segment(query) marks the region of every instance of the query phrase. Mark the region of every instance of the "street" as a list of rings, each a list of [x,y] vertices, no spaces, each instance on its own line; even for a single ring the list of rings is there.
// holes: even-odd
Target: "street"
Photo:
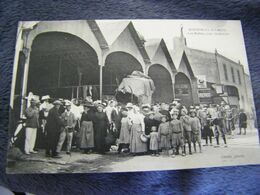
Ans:
[[[137,171],[160,170],[166,170],[209,167],[226,166],[253,164],[260,164],[260,159],[259,140],[257,130],[247,130],[247,135],[235,135],[233,139],[227,137],[228,148],[224,147],[222,138],[220,141],[220,147],[216,148],[213,146],[202,146],[202,153],[194,153],[191,155],[181,156],[179,155],[174,158],[162,155],[158,157],[148,155],[138,156],[134,156],[122,154],[118,155],[116,151],[111,151],[105,155],[95,154],[83,154],[79,151],[72,152],[71,155],[66,155],[63,150],[61,154],[62,158],[60,159],[47,158],[44,154],[44,150],[39,151],[39,153],[26,156],[23,160],[19,160],[12,166],[7,167],[7,173],[77,173],[100,172],[114,172]],[[202,140],[202,145],[205,145],[205,140]],[[213,144],[215,144],[215,139],[213,139]]]

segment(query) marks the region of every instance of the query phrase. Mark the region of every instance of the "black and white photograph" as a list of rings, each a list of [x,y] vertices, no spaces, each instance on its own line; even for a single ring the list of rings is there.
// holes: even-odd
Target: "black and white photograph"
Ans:
[[[167,20],[136,19],[132,20],[75,20],[53,21],[20,21],[17,31],[10,102],[8,151],[6,173],[11,174],[126,172],[185,169],[260,164],[259,140],[256,114],[249,70],[241,23],[237,20]]]

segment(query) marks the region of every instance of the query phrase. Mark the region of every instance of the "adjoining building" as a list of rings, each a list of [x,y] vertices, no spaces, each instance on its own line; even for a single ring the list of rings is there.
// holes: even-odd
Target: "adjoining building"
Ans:
[[[186,60],[186,64],[189,64],[194,74],[197,79],[197,91],[200,104],[220,104],[222,100],[232,107],[239,108],[243,108],[247,111],[251,112],[253,106],[249,96],[250,96],[251,92],[247,89],[251,87],[248,81],[249,76],[245,73],[243,65],[239,62],[235,62],[221,54],[216,49],[214,53],[203,51],[198,49],[188,48],[187,41],[183,33],[182,28],[180,37],[175,37],[173,42],[174,46],[174,50],[172,52],[172,57],[176,65],[180,65],[181,67],[182,61]]]

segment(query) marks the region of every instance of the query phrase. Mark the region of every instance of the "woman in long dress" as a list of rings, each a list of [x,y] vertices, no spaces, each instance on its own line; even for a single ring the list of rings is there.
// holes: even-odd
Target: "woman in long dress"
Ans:
[[[95,113],[94,120],[94,126],[95,136],[94,134],[95,148],[96,152],[101,153],[99,154],[104,154],[106,150],[106,141],[105,139],[107,135],[107,130],[109,126],[109,123],[108,118],[105,112],[103,112],[103,106],[102,104],[98,104],[97,107],[97,112]]]
[[[119,140],[119,144],[118,153],[120,153],[123,149],[125,153],[125,151],[129,151],[130,135],[131,123],[130,125],[129,118],[127,116],[127,110],[126,108],[122,108],[121,110],[122,114],[121,124]]]
[[[91,151],[94,147],[94,136],[93,121],[95,114],[95,113],[92,108],[93,107],[90,103],[84,105],[84,111],[82,114],[80,122],[81,125],[80,130],[79,141],[80,149],[84,150],[84,153],[87,153]]]
[[[147,152],[147,143],[143,142],[142,142],[141,138],[140,138],[142,134],[145,134],[145,130],[144,117],[139,111],[139,107],[135,107],[133,112],[131,111],[129,111],[129,120],[131,121],[132,127],[131,125],[130,142],[130,151],[132,154],[143,153]]]

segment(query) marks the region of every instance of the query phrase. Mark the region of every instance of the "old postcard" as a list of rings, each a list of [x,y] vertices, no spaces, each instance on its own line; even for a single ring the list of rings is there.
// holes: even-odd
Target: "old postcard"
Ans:
[[[19,22],[13,72],[10,106],[9,145],[7,161],[7,174],[28,173],[83,173],[145,171],[183,169],[240,165],[260,164],[259,142],[255,109],[242,29],[240,21],[215,20],[76,20],[74,21],[33,21]]]

